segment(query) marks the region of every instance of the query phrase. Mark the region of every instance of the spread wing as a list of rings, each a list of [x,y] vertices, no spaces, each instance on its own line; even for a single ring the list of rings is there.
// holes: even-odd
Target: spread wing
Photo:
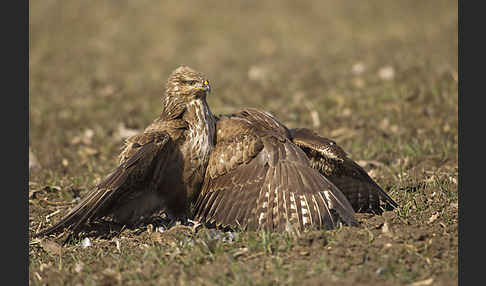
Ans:
[[[291,224],[301,229],[312,227],[333,229],[340,222],[350,225],[357,225],[351,205],[337,188],[316,170],[311,167],[305,153],[288,139],[288,130],[269,114],[252,109],[246,109],[236,114],[221,118],[217,124],[217,143],[211,154],[203,186],[195,206],[195,218],[202,222],[224,227],[229,226],[252,230],[263,229],[271,231],[286,231]]]
[[[364,169],[351,159],[347,157],[346,153],[333,141],[322,137],[307,128],[290,129],[292,141],[302,149],[309,158],[312,166],[331,181],[344,193],[356,212],[365,212],[382,213],[381,201],[385,204],[385,209],[391,209],[399,206],[391,197],[387,195],[367,173]]]
[[[165,164],[160,164],[169,146],[171,141],[167,133],[163,132],[150,132],[134,136],[127,140],[127,145],[121,156],[121,161],[118,167],[112,172],[99,184],[76,206],[63,218],[58,222],[49,228],[35,235],[37,236],[46,235],[60,231],[67,227],[74,232],[78,231],[79,227],[85,223],[90,219],[113,214],[117,207],[134,197],[141,195],[147,190],[147,184],[152,181],[153,177],[164,173]]]

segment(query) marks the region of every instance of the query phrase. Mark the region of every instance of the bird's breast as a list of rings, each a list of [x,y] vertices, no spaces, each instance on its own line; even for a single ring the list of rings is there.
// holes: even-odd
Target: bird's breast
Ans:
[[[193,179],[197,181],[196,177],[200,177],[200,180],[202,180],[209,159],[210,151],[214,148],[215,132],[215,119],[206,103],[201,100],[194,100],[193,102],[189,103],[187,112],[192,115],[187,119],[188,123],[188,128],[185,135],[186,140],[182,146],[181,146],[185,164],[184,179],[189,180]],[[200,176],[194,176],[196,172]]]

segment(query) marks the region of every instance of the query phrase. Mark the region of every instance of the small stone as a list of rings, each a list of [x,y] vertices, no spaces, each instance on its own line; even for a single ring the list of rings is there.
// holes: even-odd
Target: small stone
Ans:
[[[84,249],[88,247],[92,246],[90,239],[86,237],[87,238],[84,238],[81,242],[81,247]]]
[[[365,70],[365,65],[361,62],[359,62],[357,63],[352,66],[352,73],[356,75],[362,74]]]
[[[378,72],[378,76],[383,80],[391,80],[394,78],[395,74],[394,68],[391,66],[387,66],[380,68]]]
[[[248,72],[248,76],[250,80],[257,81],[264,81],[267,75],[267,71],[262,67],[256,66],[251,66]]]

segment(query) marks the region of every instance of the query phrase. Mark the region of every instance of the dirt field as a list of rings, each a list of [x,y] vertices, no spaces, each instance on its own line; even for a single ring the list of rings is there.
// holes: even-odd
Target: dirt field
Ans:
[[[29,284],[35,285],[346,285],[458,285],[458,1],[240,1],[126,1],[51,1],[30,0],[29,69],[29,144],[31,153],[29,187]],[[137,229],[113,230],[108,235],[90,237],[91,246],[84,248],[81,242],[73,242],[61,248],[57,237],[32,239],[32,234],[60,219],[79,197],[83,197],[93,185],[114,168],[124,137],[141,130],[161,112],[160,101],[169,73],[183,63],[208,74],[213,90],[208,102],[215,114],[231,112],[241,107],[259,107],[272,113],[290,127],[309,127],[336,141],[400,204],[399,208],[379,216],[357,215],[362,227],[345,227],[332,231],[314,231],[301,234],[276,234],[248,232],[226,233],[200,227],[195,234],[183,228],[161,233],[148,226]]]

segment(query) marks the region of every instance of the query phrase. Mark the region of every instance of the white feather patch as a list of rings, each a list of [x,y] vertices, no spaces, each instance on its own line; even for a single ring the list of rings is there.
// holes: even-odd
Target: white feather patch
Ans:
[[[300,196],[302,209],[303,220],[303,224],[305,225],[309,222],[311,225],[312,223],[312,217],[310,214],[310,208],[306,198],[304,195],[302,195]]]
[[[295,218],[297,220],[298,224],[300,220],[297,212],[296,203],[295,197],[293,193],[292,193],[290,197],[291,202],[290,207],[290,208],[295,211],[293,212],[292,213],[292,218]]]
[[[322,219],[320,211],[319,206],[315,197],[316,196],[312,196],[312,200],[317,211],[319,220],[319,225],[322,226]]]
[[[305,199],[305,196],[301,195],[300,197],[300,201],[302,210],[302,214],[304,215],[308,214],[308,211]]]
[[[333,207],[331,199],[331,196],[329,192],[330,191],[325,190],[327,191],[324,191],[324,195],[326,198],[328,207],[330,208],[334,208]]]
[[[288,197],[290,197],[290,209],[296,211],[296,206],[294,194],[292,194]]]

